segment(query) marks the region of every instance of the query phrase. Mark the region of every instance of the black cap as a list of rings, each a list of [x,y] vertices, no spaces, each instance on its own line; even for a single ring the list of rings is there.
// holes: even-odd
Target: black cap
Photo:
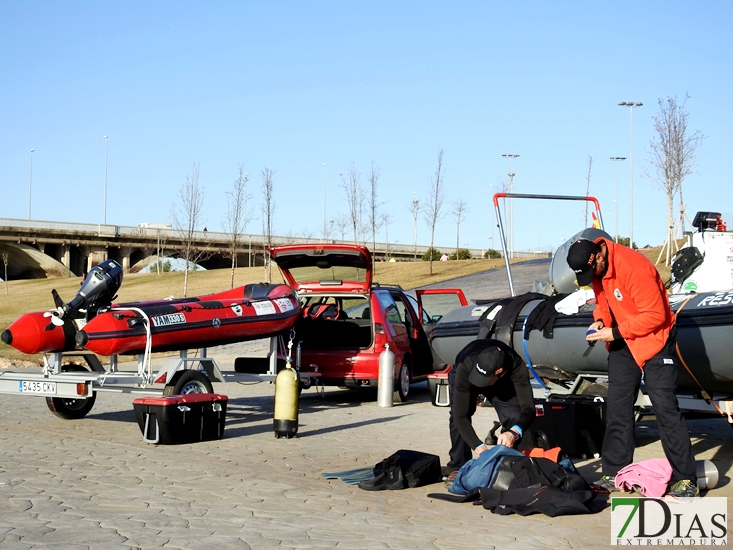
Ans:
[[[473,368],[469,374],[468,380],[473,386],[480,387],[485,387],[494,383],[497,378],[495,371],[503,367],[504,361],[504,354],[500,348],[495,346],[491,346],[481,351],[476,358]]]
[[[578,285],[583,286],[590,285],[594,274],[594,261],[596,257],[596,246],[594,242],[586,239],[579,239],[570,246],[567,257],[567,262],[570,268],[575,272]]]

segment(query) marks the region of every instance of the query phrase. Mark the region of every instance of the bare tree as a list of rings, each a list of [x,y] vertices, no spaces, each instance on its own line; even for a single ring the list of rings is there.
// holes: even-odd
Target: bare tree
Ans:
[[[162,259],[165,249],[165,244],[167,235],[163,234],[162,230],[156,227],[156,263],[157,273],[160,274],[161,272],[161,265]]]
[[[345,236],[347,229],[350,224],[349,217],[341,213],[339,213],[335,220],[336,227],[340,234],[342,243],[345,240]]]
[[[227,254],[231,261],[230,289],[234,287],[234,276],[236,265],[237,254],[246,231],[246,227],[249,221],[247,218],[247,204],[252,196],[247,194],[247,185],[249,177],[249,173],[244,173],[244,165],[240,163],[238,177],[233,184],[232,190],[227,192],[227,209],[225,229],[228,236]]]
[[[388,233],[389,225],[392,221],[392,217],[388,214],[385,213],[380,216],[381,223],[385,228],[385,243],[386,249],[384,258],[387,262],[389,259],[390,254],[389,251],[389,238]]]
[[[685,109],[686,101],[691,97],[687,94],[680,104],[675,96],[658,100],[659,113],[653,117],[656,136],[650,140],[651,157],[649,163],[649,170],[645,170],[647,176],[659,185],[667,196],[667,237],[658,262],[666,249],[666,258],[665,265],[669,265],[673,254],[672,246],[677,244],[674,238],[675,218],[673,208],[675,193],[680,192],[680,229],[684,231],[684,204],[682,200],[682,184],[685,178],[694,172],[696,150],[705,138],[699,131],[690,134],[688,130],[688,113]]]
[[[443,161],[444,150],[442,149],[438,152],[437,159],[437,165],[435,174],[431,184],[431,190],[426,200],[426,204],[424,214],[426,222],[431,231],[430,251],[429,255],[430,275],[433,276],[433,254],[435,235],[435,230],[437,223],[442,217],[442,209],[445,195],[443,178],[444,172],[442,165]]]
[[[457,229],[456,246],[456,254],[458,254],[460,238],[460,225],[463,220],[465,214],[469,211],[468,204],[465,200],[458,200],[453,202],[452,213],[456,220]]]
[[[155,256],[155,264],[153,264],[151,258],[146,267],[150,273],[155,273],[160,274],[161,272],[162,258],[164,254],[164,246],[167,235],[163,234],[162,229],[158,228],[154,228],[154,230],[156,241],[145,245],[144,250],[147,253],[152,257]],[[86,268],[82,271],[86,272]],[[84,278],[83,273],[81,278]],[[149,228],[146,232],[151,230]]]
[[[203,203],[205,195],[204,189],[199,186],[199,166],[194,163],[191,175],[186,177],[186,182],[179,191],[180,204],[173,204],[171,215],[175,229],[178,231],[181,241],[178,253],[185,263],[185,270],[183,296],[187,297],[188,272],[200,262],[207,258],[209,254],[205,249],[199,247],[196,233],[197,227],[203,223],[202,214]]]
[[[5,288],[5,293],[7,296],[9,292],[8,289],[8,278],[7,274],[8,270],[8,266],[9,256],[7,252],[3,252],[2,255],[2,259],[4,266],[4,275],[3,279]]]
[[[262,172],[262,181],[263,203],[262,210],[263,234],[264,242],[263,246],[264,276],[267,282],[271,282],[271,262],[268,250],[272,245],[272,240],[273,230],[272,232],[275,204],[273,197],[273,177],[275,172],[268,168],[264,168]]]
[[[350,223],[352,228],[354,240],[357,244],[360,242],[363,226],[362,219],[364,200],[364,193],[360,183],[361,175],[352,163],[346,178],[340,173],[341,181],[340,186],[345,192],[349,211]]]
[[[382,220],[378,212],[381,203],[378,202],[377,197],[377,192],[378,182],[381,176],[379,167],[376,167],[373,161],[372,163],[368,177],[369,183],[369,193],[367,201],[368,215],[368,220],[371,231],[372,241],[372,251],[376,250],[376,235],[381,226]]]
[[[413,259],[416,260],[417,258],[417,220],[418,214],[420,210],[419,199],[413,199],[411,206],[411,210],[413,221],[413,251],[414,255]]]
[[[295,243],[313,240],[321,238],[316,237],[317,229],[310,228],[306,227],[300,229],[296,230],[289,229],[286,233],[284,237],[290,243]]]
[[[586,196],[590,196],[590,185],[592,172],[592,168],[594,160],[595,160],[593,156],[587,154],[587,163],[586,186]],[[590,227],[588,224],[588,220],[589,206],[588,201],[585,201],[585,208],[584,227]]]

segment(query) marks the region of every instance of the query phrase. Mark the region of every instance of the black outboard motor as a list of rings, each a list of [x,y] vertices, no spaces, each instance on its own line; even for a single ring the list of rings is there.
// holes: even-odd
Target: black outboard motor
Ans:
[[[63,302],[54,291],[54,298],[57,302],[57,306],[63,308],[63,316],[71,318],[81,318],[80,310],[86,310],[86,317],[87,321],[94,317],[100,308],[109,307],[116,296],[122,282],[123,270],[121,265],[114,260],[105,260],[91,269],[76,295],[68,304]]]

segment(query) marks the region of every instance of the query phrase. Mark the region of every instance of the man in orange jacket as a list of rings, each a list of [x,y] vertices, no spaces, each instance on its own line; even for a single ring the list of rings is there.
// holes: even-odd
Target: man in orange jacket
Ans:
[[[676,398],[677,378],[676,328],[666,289],[656,269],[648,259],[640,253],[602,237],[595,240],[578,239],[568,249],[567,264],[574,270],[579,286],[592,285],[596,298],[593,323],[588,328],[587,341],[605,341],[609,350],[608,364],[609,384],[606,412],[606,429],[602,450],[603,477],[595,484],[614,491],[617,471],[633,462],[634,444],[634,405],[642,378],[656,415],[664,451],[673,471],[669,495],[677,497],[692,497],[700,495],[696,483],[695,463],[686,423],[679,409]]]

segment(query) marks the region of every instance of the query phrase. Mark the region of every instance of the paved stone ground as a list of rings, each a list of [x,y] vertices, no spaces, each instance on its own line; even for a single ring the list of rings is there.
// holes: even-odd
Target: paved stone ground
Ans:
[[[446,493],[442,484],[397,491],[368,492],[338,480],[326,480],[320,473],[370,467],[401,448],[438,454],[444,464],[448,457],[447,409],[431,405],[425,383],[413,386],[412,401],[389,408],[377,407],[375,391],[327,389],[322,397],[313,388],[302,394],[298,438],[275,439],[272,428],[274,386],[266,383],[240,384],[215,384],[215,391],[229,396],[225,435],[222,440],[174,446],[157,446],[144,443],[133,413],[131,394],[99,394],[95,408],[83,420],[65,421],[50,414],[43,398],[0,395],[0,549],[113,549],[144,548],[229,549],[377,549],[604,548],[610,544],[610,509],[592,515],[551,518],[540,515],[524,517],[495,515],[477,505],[452,503],[428,497],[432,493]],[[689,420],[696,458],[713,460],[722,477],[709,496],[733,497],[730,481],[733,470],[733,431],[724,419]],[[496,271],[460,284],[471,298],[506,297],[506,272]],[[654,421],[638,422],[636,460],[663,456]],[[266,341],[209,350],[222,369],[231,370],[235,355],[260,355],[268,350]],[[480,434],[487,432],[496,416],[492,408],[480,408],[474,421]],[[598,475],[600,459],[575,461],[582,474],[591,482]],[[541,266],[523,282],[514,281],[517,292],[526,292],[548,266]]]
[[[245,384],[215,384],[215,391],[229,396],[225,437],[221,440],[174,446],[157,446],[144,443],[134,417],[131,394],[99,394],[95,408],[82,420],[64,421],[50,414],[43,398],[0,395],[0,547],[14,549],[198,548],[381,549],[541,548],[601,548],[610,542],[610,510],[591,515],[551,518],[544,516],[497,516],[479,506],[446,502],[426,496],[431,493],[445,492],[442,484],[397,491],[368,492],[338,480],[326,480],[320,473],[369,467],[402,448],[438,454],[444,464],[448,457],[447,408],[432,406],[425,383],[413,386],[413,401],[390,408],[377,407],[375,391],[327,389],[323,397],[312,389],[302,393],[298,438],[275,439],[272,428],[273,386],[267,383]],[[730,475],[733,468],[733,433],[724,419],[690,420],[696,458],[712,460],[721,471],[721,482],[709,495],[731,497]],[[654,421],[638,423],[636,460],[662,456]],[[493,409],[481,408],[474,419],[480,433],[487,431],[495,417]],[[599,459],[576,462],[583,474],[591,480],[597,475]]]

